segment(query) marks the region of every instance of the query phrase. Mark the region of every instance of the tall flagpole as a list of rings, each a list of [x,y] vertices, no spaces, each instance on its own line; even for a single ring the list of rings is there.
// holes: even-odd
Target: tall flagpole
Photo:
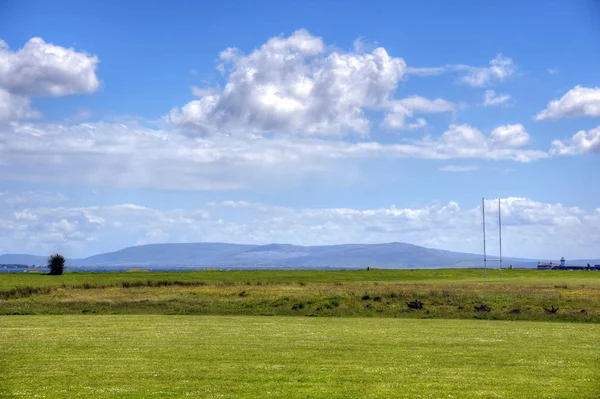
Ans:
[[[482,210],[483,230],[483,242],[484,262],[484,281],[487,282],[487,266],[486,245],[486,239],[485,218],[485,201],[483,197],[482,200]]]
[[[501,212],[501,202],[499,198],[498,201],[498,210],[499,230],[499,245],[500,257],[499,261],[500,269],[500,281],[502,281],[502,233]]]

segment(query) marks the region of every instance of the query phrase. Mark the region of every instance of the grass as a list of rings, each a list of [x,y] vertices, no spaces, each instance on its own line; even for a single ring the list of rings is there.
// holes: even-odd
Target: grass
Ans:
[[[0,289],[0,314],[171,314],[204,315],[277,315],[426,318],[530,320],[600,322],[600,286],[596,285],[600,273],[588,272],[569,272],[554,285],[541,284],[548,278],[542,271],[506,271],[505,278],[513,283],[506,284],[471,282],[472,272],[427,270],[414,272],[419,278],[407,271],[382,271],[317,272],[314,276],[306,272],[236,272],[230,277],[227,272],[159,273],[130,273],[123,273],[69,274],[62,276],[50,276],[26,274],[12,274],[3,284],[12,279],[12,288]],[[355,276],[365,275],[387,277],[384,281],[356,281]],[[447,282],[438,278],[443,273],[463,277],[463,282]],[[579,281],[587,278],[588,285],[574,285],[572,279]],[[410,303],[422,303],[422,308],[411,309]],[[391,277],[407,279],[402,282],[394,281]],[[23,281],[38,285],[23,285]]]
[[[222,398],[227,397],[344,398],[348,397],[465,398],[600,398],[600,357],[597,347],[600,329],[600,273],[523,270],[505,270],[502,284],[497,271],[489,271],[487,284],[483,282],[481,269],[445,269],[435,270],[305,271],[205,271],[177,272],[71,273],[59,277],[30,273],[0,274],[0,314],[20,316],[0,316],[0,397],[46,398],[97,397],[149,398],[176,397]]]
[[[0,273],[0,291],[23,286],[74,286],[86,284],[92,285],[115,286],[127,282],[166,281],[221,283],[300,283],[386,282],[393,283],[483,283],[483,269],[433,269],[395,270],[373,269],[369,271],[361,270],[327,271],[305,270],[279,270],[203,271],[161,272],[144,272],[140,271],[117,273],[66,273],[61,276],[49,276],[38,273]],[[503,271],[503,284],[554,285],[568,284],[572,286],[577,285],[600,286],[600,273],[580,271],[546,271],[513,269]],[[488,270],[488,284],[501,284],[498,270]]]
[[[270,317],[168,316],[33,316],[0,318],[0,397],[45,398],[153,398],[176,397],[221,398],[227,397],[326,398],[562,398],[600,398],[598,342],[600,338],[600,327],[594,324],[457,320],[436,320]]]

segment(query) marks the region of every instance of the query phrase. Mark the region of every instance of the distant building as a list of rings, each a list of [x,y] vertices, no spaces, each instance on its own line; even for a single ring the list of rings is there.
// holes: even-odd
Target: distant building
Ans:
[[[538,262],[537,269],[540,270],[550,270],[554,269],[559,265],[556,265],[551,262]]]
[[[600,271],[600,265],[590,266],[589,262],[586,266],[581,266],[567,265],[564,257],[560,258],[560,263],[546,262],[538,262],[537,269],[540,270],[589,270]]]

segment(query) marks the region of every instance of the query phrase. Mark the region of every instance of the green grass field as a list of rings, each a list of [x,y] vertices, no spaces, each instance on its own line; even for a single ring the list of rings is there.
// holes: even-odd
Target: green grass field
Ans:
[[[482,270],[450,269],[438,270],[303,271],[204,271],[184,272],[68,273],[60,277],[29,273],[0,274],[0,364],[0,397],[45,398],[157,398],[168,397],[237,398],[242,397],[321,398],[600,398],[600,273],[523,270],[506,270],[500,283],[498,271],[489,271],[487,284],[483,282]],[[424,309],[409,309],[407,302],[421,300]],[[490,311],[475,310],[484,303]]]
[[[277,315],[427,318],[528,320],[600,322],[600,272],[566,272],[515,270],[504,271],[504,283],[500,283],[497,271],[489,273],[489,283],[483,283],[481,270],[455,270],[294,271],[195,272],[147,273],[143,272],[123,273],[73,273],[57,276],[25,273],[2,275],[0,281],[5,288],[0,290],[0,314],[8,315],[57,314],[161,314],[214,315]],[[409,309],[408,302],[421,301],[423,309]],[[487,305],[487,311],[477,311],[475,306]],[[555,314],[547,311],[558,308]]]
[[[600,336],[600,327],[595,324],[456,320],[435,320],[269,317],[169,316],[80,316],[25,316],[0,318],[0,393],[3,397],[42,398],[161,398],[165,397],[236,398],[508,398],[575,398],[590,399],[600,397],[600,353],[597,347]]]
[[[276,270],[218,271],[147,272],[139,271],[116,273],[67,273],[61,276],[48,276],[38,273],[0,273],[0,290],[23,286],[72,286],[87,283],[93,285],[118,285],[124,282],[149,281],[201,281],[207,283],[283,283],[287,282],[322,283],[364,282],[417,283],[484,283],[483,270],[479,269],[430,269],[396,270],[373,269],[369,271],[361,270],[321,271],[313,270]],[[503,284],[555,285],[559,284],[600,286],[600,272],[546,271],[514,269],[503,271]],[[488,269],[488,284],[500,284],[500,275],[498,269]]]

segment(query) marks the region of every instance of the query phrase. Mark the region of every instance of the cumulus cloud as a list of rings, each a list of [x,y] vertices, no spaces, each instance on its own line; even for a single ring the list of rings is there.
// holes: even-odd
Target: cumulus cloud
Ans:
[[[92,93],[99,89],[100,83],[96,75],[98,57],[75,51],[73,48],[66,48],[47,43],[41,38],[33,37],[22,48],[13,52],[6,43],[0,40],[0,121],[23,119],[41,117],[40,113],[30,108],[30,98],[38,96],[61,96],[73,94]]]
[[[471,86],[479,87],[504,80],[515,73],[513,60],[500,54],[491,61],[489,67],[476,67],[465,65],[449,65],[438,68],[408,68],[402,58],[390,56],[383,47],[374,47],[371,52],[365,52],[363,41],[359,40],[352,51],[345,52],[329,48],[320,37],[313,36],[305,30],[298,30],[288,37],[280,36],[269,39],[265,44],[246,55],[237,48],[228,48],[220,53],[218,68],[227,82],[223,88],[193,88],[193,93],[200,98],[173,109],[166,117],[171,123],[196,134],[205,135],[218,132],[263,134],[268,133],[313,136],[341,136],[351,133],[365,136],[370,131],[371,123],[365,112],[384,112],[383,126],[392,129],[414,129],[427,125],[424,118],[411,119],[417,114],[451,112],[455,109],[455,104],[440,98],[432,100],[417,96],[396,100],[391,99],[399,82],[406,74],[429,75],[452,71],[461,73],[460,81]],[[507,102],[501,96],[491,101],[494,105]]]
[[[494,83],[501,82],[514,75],[516,71],[516,66],[512,59],[504,56],[500,53],[493,59],[489,61],[489,66],[485,67],[478,67],[461,64],[452,64],[439,67],[407,67],[406,71],[407,75],[427,76],[439,75],[448,72],[452,72],[461,74],[458,81],[473,87],[483,87]]]
[[[0,47],[0,86],[13,93],[29,96],[58,96],[82,93],[91,93],[97,90],[99,86],[99,81],[95,72],[98,61],[98,57],[75,51],[73,48],[66,48],[47,43],[39,37],[34,37],[27,42],[23,48],[13,52],[5,45]]]
[[[483,107],[496,106],[510,106],[515,104],[510,102],[512,98],[510,94],[497,93],[493,90],[486,90],[484,94]]]
[[[219,70],[223,73],[227,83],[221,91],[210,93],[195,92],[203,95],[180,108],[173,109],[167,117],[171,122],[203,134],[217,131],[267,133],[296,133],[306,135],[342,135],[348,133],[366,134],[369,130],[369,121],[364,114],[364,110],[380,108],[386,103],[404,74],[406,65],[403,59],[390,56],[383,47],[376,48],[370,53],[329,50],[320,38],[312,35],[305,30],[298,30],[288,37],[281,36],[272,38],[249,54],[243,54],[239,49],[229,48],[220,54]]]
[[[486,139],[484,135],[477,129],[467,124],[462,124],[460,125],[451,125],[447,131],[442,134],[441,141],[450,148],[456,148],[468,150],[469,149],[477,149],[485,147]]]
[[[242,137],[218,135],[207,138],[193,137],[134,122],[110,123],[103,122],[70,124],[20,123],[0,126],[0,177],[32,182],[49,182],[130,188],[148,187],[165,189],[222,190],[252,187],[274,183],[292,185],[304,178],[327,170],[332,179],[336,178],[338,161],[379,158],[460,159],[510,160],[520,162],[529,162],[548,157],[548,152],[518,147],[522,142],[513,137],[524,135],[521,130],[508,130],[500,140],[499,132],[488,138],[479,130],[468,125],[453,125],[439,137],[405,141],[400,144],[387,144],[371,141],[359,141],[355,142],[310,138],[247,136]]]
[[[535,116],[535,120],[539,120],[558,119],[567,117],[584,116],[589,116],[596,117],[600,116],[600,88],[596,87],[592,88],[583,87],[578,85],[567,92],[564,96],[559,99],[550,101],[545,109],[541,111]]]
[[[32,119],[41,117],[41,113],[32,109],[30,100],[28,97],[12,94],[8,91],[0,87],[0,122],[2,121],[22,119]]]
[[[577,155],[587,153],[600,153],[600,126],[589,130],[588,131],[582,130],[573,135],[571,139],[563,141],[561,140],[554,140],[552,143],[551,154],[556,155]]]
[[[115,250],[112,238],[119,237],[119,245],[132,245],[136,243],[217,241],[262,244],[277,242],[311,245],[358,242],[371,243],[399,241],[437,248],[478,253],[481,249],[481,210],[477,204],[464,208],[455,202],[412,208],[389,207],[368,209],[340,208],[293,208],[241,201],[225,201],[206,204],[199,209],[190,210],[174,209],[156,209],[130,204],[68,208],[42,206],[19,209],[17,213],[0,209],[0,221],[4,227],[0,232],[0,247],[6,252],[50,252],[60,245],[66,245],[67,254],[73,256],[90,255],[90,246]],[[598,256],[596,243],[600,240],[600,210],[590,212],[574,207],[539,202],[524,198],[502,198],[503,240],[505,255],[548,258],[564,256],[594,257]],[[489,222],[490,252],[494,250],[493,245],[497,229],[492,218]],[[486,208],[497,209],[496,200],[486,201]]]
[[[490,146],[493,148],[497,147],[504,148],[516,148],[524,146],[529,142],[530,138],[523,125],[519,124],[513,124],[511,125],[506,125],[495,128],[490,135],[489,140]]]

